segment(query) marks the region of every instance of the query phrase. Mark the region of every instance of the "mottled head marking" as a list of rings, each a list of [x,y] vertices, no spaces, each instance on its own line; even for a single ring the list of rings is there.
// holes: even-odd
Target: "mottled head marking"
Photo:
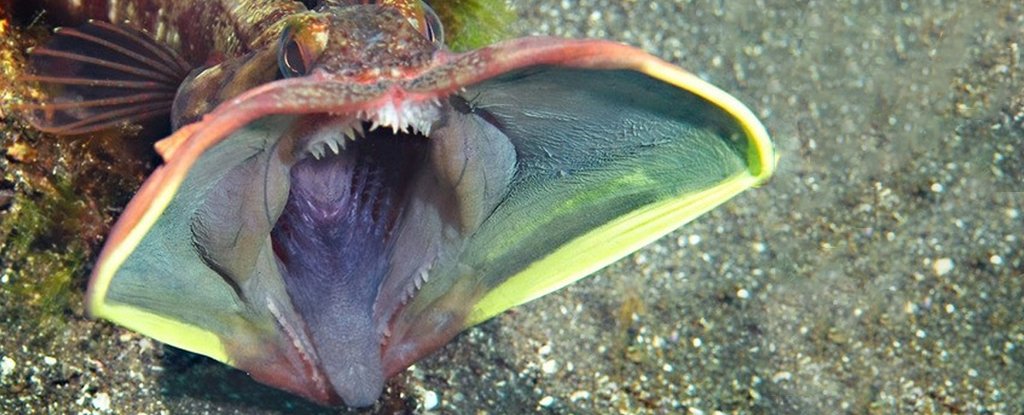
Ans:
[[[359,82],[371,82],[387,79],[401,79],[416,75],[431,62],[434,52],[439,48],[421,28],[425,25],[422,9],[416,14],[407,7],[401,8],[381,3],[373,5],[341,6],[330,6],[319,8],[313,19],[303,19],[301,31],[320,31],[315,34],[308,34],[309,38],[326,39],[321,58],[312,63],[309,74],[320,73],[326,76],[350,78]]]

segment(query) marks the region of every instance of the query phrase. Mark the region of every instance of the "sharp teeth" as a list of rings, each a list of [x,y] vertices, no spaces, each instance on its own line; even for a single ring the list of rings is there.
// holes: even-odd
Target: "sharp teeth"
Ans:
[[[419,272],[418,278],[415,279],[415,285],[417,290],[421,288],[424,283],[428,280],[429,276],[428,271],[425,269],[421,269]]]
[[[439,111],[442,100],[435,96],[424,101],[416,102],[400,102],[388,103],[374,110],[360,110],[356,112],[356,117],[342,129],[341,134],[347,139],[354,140],[380,128],[386,128],[391,130],[392,134],[400,133],[429,135],[433,122],[440,117]],[[361,121],[369,123],[364,125]]]
[[[420,120],[414,124],[410,127],[415,131],[425,136],[429,136],[431,125],[430,121]]]
[[[352,129],[350,125],[347,125],[342,127],[339,135],[337,141],[344,143],[345,142],[351,139]]]
[[[338,142],[332,139],[328,139],[326,143],[327,146],[331,149],[334,154],[339,154],[339,151]]]

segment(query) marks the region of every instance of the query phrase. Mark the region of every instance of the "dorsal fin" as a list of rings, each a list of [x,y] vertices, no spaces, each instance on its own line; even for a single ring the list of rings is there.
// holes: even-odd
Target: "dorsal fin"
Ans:
[[[155,41],[144,32],[99,21],[91,21],[77,28],[60,28],[45,45],[30,50],[29,73],[22,80],[38,82],[46,95],[40,102],[25,105],[30,120],[40,130],[56,134],[69,135],[93,132],[121,126],[168,118],[177,88],[190,71],[189,65],[171,49]]]

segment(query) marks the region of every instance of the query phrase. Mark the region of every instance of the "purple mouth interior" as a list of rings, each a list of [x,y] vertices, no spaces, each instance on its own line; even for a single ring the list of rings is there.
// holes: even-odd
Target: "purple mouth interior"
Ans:
[[[382,282],[389,272],[396,231],[401,221],[415,173],[426,157],[427,141],[426,137],[379,128],[354,141],[349,141],[337,155],[331,152],[319,159],[308,155],[291,167],[291,185],[286,205],[271,234],[273,249],[293,303],[305,321],[322,368],[336,391],[349,406],[367,406],[375,402],[383,387],[384,375],[381,359],[381,335],[373,316],[374,306]]]

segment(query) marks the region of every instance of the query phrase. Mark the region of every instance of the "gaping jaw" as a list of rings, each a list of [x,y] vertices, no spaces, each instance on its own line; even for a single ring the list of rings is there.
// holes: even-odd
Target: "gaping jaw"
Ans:
[[[208,166],[231,166],[208,186],[191,221],[194,247],[206,265],[235,281],[265,280],[272,276],[282,281],[298,318],[274,316],[298,354],[310,363],[310,378],[327,379],[332,390],[351,406],[370,405],[379,395],[386,377],[401,369],[423,347],[416,338],[411,343],[391,342],[388,336],[393,316],[415,295],[437,263],[455,258],[468,236],[504,197],[514,169],[515,152],[507,137],[479,115],[457,109],[450,102],[464,103],[459,95],[416,102],[387,99],[382,107],[348,113],[315,113],[261,117],[229,133],[199,161]],[[454,332],[461,328],[461,317],[436,326],[438,333]],[[252,154],[221,154],[221,149],[253,148]],[[388,354],[388,347],[395,345],[414,350]]]
[[[357,82],[319,73],[271,82],[234,97],[192,124],[185,125],[157,146],[167,163],[152,173],[113,229],[90,282],[89,311],[176,346],[207,355],[249,372],[256,379],[319,401],[365,406],[375,401],[385,379],[445,344],[464,328],[570,283],[627,254],[771,176],[775,159],[766,132],[750,111],[732,97],[689,74],[637,50],[609,42],[537,38],[517,40],[461,55],[439,52],[422,72],[377,82]]]

